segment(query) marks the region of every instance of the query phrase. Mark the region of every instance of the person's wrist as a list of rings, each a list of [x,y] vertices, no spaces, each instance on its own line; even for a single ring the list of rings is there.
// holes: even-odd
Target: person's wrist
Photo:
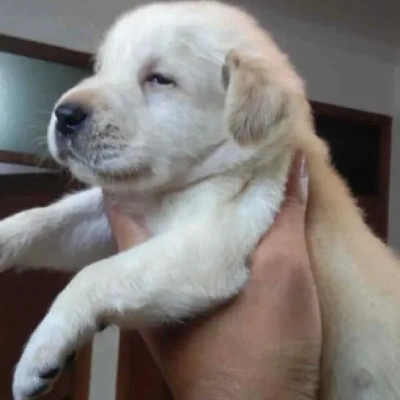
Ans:
[[[204,365],[204,360],[197,364],[192,359],[189,366],[187,362],[179,362],[175,365],[169,363],[160,365],[175,400],[242,400],[309,400],[316,399],[319,380],[319,356],[318,345],[310,341],[309,343],[295,344],[287,343],[286,351],[274,349],[269,352],[264,352],[257,357],[250,357],[252,361],[233,358],[229,364],[222,364],[211,360]],[[224,359],[223,354],[222,356],[217,359]]]
[[[307,374],[304,369],[299,368],[296,372],[292,370],[286,372],[278,377],[271,377],[263,375],[262,379],[258,379],[254,377],[247,377],[242,380],[228,374],[223,375],[219,374],[212,377],[198,377],[192,381],[185,381],[180,383],[178,387],[173,387],[172,390],[174,400],[249,400],[312,400],[317,398],[318,381],[316,377],[313,373]]]

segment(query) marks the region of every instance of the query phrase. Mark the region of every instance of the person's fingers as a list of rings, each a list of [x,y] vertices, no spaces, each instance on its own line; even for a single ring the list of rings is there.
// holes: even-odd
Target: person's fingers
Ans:
[[[307,171],[306,160],[304,156],[301,152],[297,152],[294,157],[292,163],[288,179],[286,190],[286,194],[287,198],[296,199],[299,204],[305,205],[307,201],[308,193],[308,176]]]
[[[272,226],[260,242],[252,256],[252,269],[254,276],[268,278],[268,271],[265,271],[264,265],[271,264],[278,266],[286,260],[292,260],[296,268],[307,266],[309,262],[305,237],[305,215],[307,203],[308,189],[308,178],[305,160],[301,153],[297,153],[294,157],[288,179],[286,191],[286,196],[281,208]],[[280,273],[284,274],[290,271],[281,270]],[[275,251],[270,251],[272,247]]]
[[[281,227],[285,226],[289,229],[299,227],[303,227],[304,223],[306,209],[308,196],[308,176],[306,162],[305,158],[302,153],[298,152],[294,157],[289,174],[286,189],[286,196],[272,229],[282,229]]]

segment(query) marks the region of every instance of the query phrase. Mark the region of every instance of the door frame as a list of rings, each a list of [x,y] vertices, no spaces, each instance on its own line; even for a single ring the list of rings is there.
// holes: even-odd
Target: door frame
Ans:
[[[91,71],[93,66],[93,57],[91,54],[58,46],[43,43],[23,38],[20,38],[4,34],[0,34],[0,52],[8,53],[61,64],[68,66],[82,68]]]

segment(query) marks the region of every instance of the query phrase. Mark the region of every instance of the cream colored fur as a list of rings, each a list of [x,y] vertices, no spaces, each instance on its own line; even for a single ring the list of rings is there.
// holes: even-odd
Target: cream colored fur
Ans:
[[[126,14],[109,31],[98,53],[96,73],[63,96],[58,103],[76,100],[93,110],[91,123],[77,137],[68,141],[68,152],[61,152],[56,140],[54,115],[49,126],[49,146],[55,158],[68,167],[74,175],[95,188],[68,197],[48,207],[26,211],[3,221],[0,225],[1,260],[4,268],[12,265],[46,267],[80,271],[57,299],[30,339],[16,368],[13,390],[15,400],[21,400],[50,382],[42,374],[62,366],[67,356],[94,334],[99,324],[104,322],[133,327],[143,324],[177,320],[208,310],[235,295],[244,285],[248,276],[245,261],[262,235],[271,225],[284,197],[284,189],[291,158],[295,149],[301,149],[306,156],[310,177],[310,190],[306,224],[308,244],[322,308],[324,335],[322,394],[323,400],[394,400],[400,398],[400,272],[398,262],[387,248],[367,228],[345,185],[331,166],[326,146],[315,134],[303,85],[287,59],[254,20],[236,8],[213,2],[152,4]],[[110,192],[115,200],[150,230],[153,237],[143,244],[117,255],[105,215],[101,187]],[[162,85],[149,78],[155,73],[161,73],[173,79],[176,84]]]

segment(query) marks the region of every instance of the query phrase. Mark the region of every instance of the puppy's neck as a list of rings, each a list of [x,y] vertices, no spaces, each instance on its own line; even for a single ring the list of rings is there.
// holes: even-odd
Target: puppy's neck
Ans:
[[[195,183],[189,184],[177,190],[140,194],[128,191],[111,193],[112,199],[126,212],[134,218],[145,222],[146,227],[154,234],[158,233],[167,229],[176,222],[181,223],[186,219],[189,221],[192,217],[208,211],[223,201],[231,198],[238,194],[252,177],[250,173],[241,176],[233,175],[229,176],[223,174],[200,179]]]
[[[199,170],[194,169],[185,184],[181,183],[178,189],[143,194],[126,191],[113,194],[116,202],[129,214],[138,220],[143,221],[147,229],[154,235],[170,229],[177,224],[191,223],[195,217],[203,213],[208,213],[219,204],[231,201],[235,198],[248,198],[247,192],[254,193],[249,197],[266,197],[261,200],[274,205],[275,200],[270,198],[286,180],[287,171],[290,160],[290,153],[280,156],[275,151],[271,151],[269,156],[261,155],[250,149],[234,153],[231,146],[223,146],[199,166]],[[250,204],[252,200],[244,200]]]
[[[229,173],[229,175],[237,174],[242,175],[245,170],[249,171],[250,169],[255,167],[255,162],[256,156],[260,149],[256,150],[252,147],[244,148],[240,146],[232,140],[226,140],[222,145],[217,147],[215,150],[193,167],[187,175],[183,179],[182,184],[186,186],[217,176]]]
[[[143,214],[150,208],[159,207],[169,198],[187,197],[187,193],[192,193],[198,191],[210,190],[210,183],[218,181],[220,187],[228,176],[230,180],[234,179],[239,182],[245,181],[255,167],[255,150],[251,148],[244,149],[231,140],[224,140],[222,144],[217,146],[210,152],[208,152],[206,157],[199,157],[185,173],[162,187],[158,187],[150,191],[142,192],[129,185],[111,189],[111,192],[116,201],[121,202],[135,204],[129,208],[136,209],[138,213]]]

